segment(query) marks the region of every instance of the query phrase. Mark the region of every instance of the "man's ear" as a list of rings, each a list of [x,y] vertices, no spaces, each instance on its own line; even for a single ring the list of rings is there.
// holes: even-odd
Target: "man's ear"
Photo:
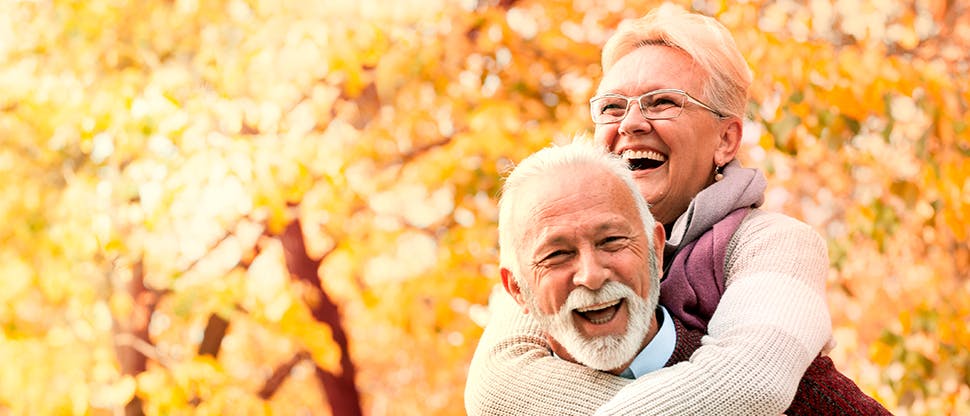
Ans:
[[[516,301],[523,309],[523,313],[529,313],[528,307],[526,305],[518,283],[511,271],[503,266],[500,270],[503,285],[505,289]]]
[[[658,268],[658,275],[662,276],[664,267],[663,262],[664,257],[663,254],[665,246],[666,238],[664,226],[659,221],[655,221],[655,224],[653,232],[654,240],[654,247]]]
[[[743,131],[743,124],[740,118],[736,117],[731,117],[721,122],[725,124],[721,133],[720,139],[714,153],[714,161],[717,166],[722,166],[734,159],[739,150]]]

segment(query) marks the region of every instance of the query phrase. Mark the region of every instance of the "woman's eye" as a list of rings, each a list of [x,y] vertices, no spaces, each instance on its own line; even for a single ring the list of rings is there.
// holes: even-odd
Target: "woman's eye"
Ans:
[[[602,107],[600,111],[601,114],[613,114],[627,110],[624,106],[618,103],[614,103],[612,104],[607,104]]]

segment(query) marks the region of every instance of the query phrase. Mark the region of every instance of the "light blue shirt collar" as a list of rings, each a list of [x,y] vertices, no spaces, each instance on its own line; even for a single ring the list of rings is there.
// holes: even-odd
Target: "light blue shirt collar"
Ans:
[[[676,344],[676,333],[674,324],[667,310],[662,306],[657,307],[663,312],[662,321],[655,337],[638,354],[631,363],[629,367],[620,374],[621,377],[633,379],[638,378],[653,371],[663,368],[672,355]]]

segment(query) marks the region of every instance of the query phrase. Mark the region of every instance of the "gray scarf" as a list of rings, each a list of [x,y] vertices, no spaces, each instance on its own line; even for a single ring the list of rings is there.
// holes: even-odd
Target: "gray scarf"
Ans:
[[[687,209],[675,222],[667,239],[664,252],[666,257],[671,256],[681,247],[698,238],[716,223],[738,208],[747,207],[758,207],[763,203],[766,186],[766,178],[759,170],[750,168],[743,168],[737,160],[733,160],[723,168],[723,179],[712,184],[698,193],[691,202]]]

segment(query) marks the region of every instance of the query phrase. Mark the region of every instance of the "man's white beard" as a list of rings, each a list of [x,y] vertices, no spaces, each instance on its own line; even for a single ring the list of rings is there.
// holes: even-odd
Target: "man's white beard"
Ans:
[[[583,287],[577,287],[569,295],[566,301],[556,314],[544,314],[539,311],[533,293],[527,293],[526,300],[531,311],[535,311],[537,321],[548,334],[563,346],[572,357],[582,364],[601,371],[609,371],[617,369],[631,361],[640,350],[644,339],[647,334],[655,307],[635,293],[629,286],[610,280],[598,290],[594,291]],[[627,330],[621,334],[595,337],[587,337],[580,333],[574,322],[573,310],[614,300],[624,298],[629,309]]]

